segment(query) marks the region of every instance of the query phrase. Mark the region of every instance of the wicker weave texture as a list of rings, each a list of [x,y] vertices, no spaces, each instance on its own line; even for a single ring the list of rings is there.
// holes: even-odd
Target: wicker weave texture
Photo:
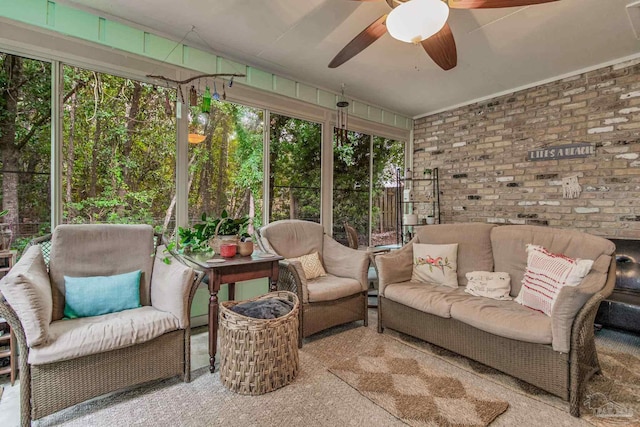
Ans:
[[[220,374],[221,382],[232,391],[246,395],[258,395],[273,391],[290,383],[297,375],[299,371],[298,338],[298,327],[299,299],[294,293],[283,291],[276,291],[248,300],[255,301],[271,298],[284,298],[294,303],[294,308],[284,316],[274,319],[258,319],[246,317],[232,311],[231,307],[242,302],[234,301],[221,302],[220,307],[219,321],[220,357]]]
[[[326,329],[339,325],[360,320],[364,320],[364,326],[367,326],[368,320],[367,302],[366,292],[363,292],[336,300],[311,303],[303,305],[303,337],[307,337]]]
[[[451,318],[444,318],[423,312],[384,298],[379,297],[379,327],[393,329],[437,345],[487,365],[532,384],[565,400],[569,400],[569,355],[554,351],[551,346],[524,342],[502,337],[483,331]]]
[[[32,419],[38,419],[70,406],[100,395],[126,387],[172,376],[183,375],[184,361],[180,355],[184,354],[185,330],[178,330],[141,344],[120,349],[55,363],[31,366],[32,386]]]

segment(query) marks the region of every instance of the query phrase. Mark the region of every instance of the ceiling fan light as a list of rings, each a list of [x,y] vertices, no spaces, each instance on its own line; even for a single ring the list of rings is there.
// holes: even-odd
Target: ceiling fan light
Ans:
[[[449,13],[449,8],[442,0],[410,0],[394,8],[388,16],[386,20],[387,29],[390,35],[398,40],[410,43],[418,43],[432,36],[442,29],[447,20]]]

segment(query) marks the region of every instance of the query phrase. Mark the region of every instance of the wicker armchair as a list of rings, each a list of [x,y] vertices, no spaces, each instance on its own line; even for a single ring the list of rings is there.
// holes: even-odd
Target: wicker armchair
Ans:
[[[192,298],[202,277],[168,253],[150,226],[124,225],[63,225],[56,228],[51,239],[46,236],[38,239],[26,248],[22,257],[0,284],[0,316],[6,318],[16,335],[19,347],[21,410],[21,425],[28,426],[35,420],[81,402],[116,390],[159,379],[179,376],[190,382],[190,333],[189,316]],[[140,282],[140,307],[120,312],[87,318],[63,320],[64,296],[64,276],[107,276],[138,270],[142,270]],[[38,344],[34,338],[34,315],[42,319],[44,327],[38,328]],[[37,299],[24,298],[25,288],[35,289],[41,294]],[[36,278],[37,285],[27,283],[25,278]],[[168,265],[165,258],[172,259]]]
[[[368,324],[367,307],[367,300],[369,256],[367,252],[355,250],[342,245],[324,233],[323,227],[316,223],[298,220],[284,220],[274,222],[257,230],[259,248],[263,251],[278,254],[288,259],[280,262],[280,272],[277,286],[278,290],[285,290],[296,293],[302,303],[299,326],[299,346],[302,346],[302,339],[329,328],[346,323],[362,320],[365,326]],[[312,253],[317,251],[328,275],[311,280],[307,280],[300,261],[293,261],[289,259]]]

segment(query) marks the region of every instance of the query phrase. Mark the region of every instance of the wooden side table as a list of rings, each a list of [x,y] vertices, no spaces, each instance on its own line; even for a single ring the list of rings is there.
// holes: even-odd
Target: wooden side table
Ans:
[[[5,332],[0,338],[0,347],[4,347],[8,344],[8,349],[4,350],[0,350],[0,358],[10,357],[10,362],[9,366],[0,369],[0,374],[10,374],[10,382],[13,387],[16,378],[17,368],[17,358],[16,351],[17,345],[14,333],[6,321],[3,318],[0,322],[0,327],[2,324],[6,325]]]
[[[0,278],[4,277],[9,271],[13,266],[15,264],[17,255],[17,251],[13,250],[7,250],[3,251],[0,251]]]
[[[0,348],[7,348],[0,351],[0,358],[10,357],[10,362],[9,366],[2,368],[0,366],[0,374],[10,374],[10,382],[13,387],[16,378],[17,368],[17,358],[16,351],[17,345],[14,333],[6,321],[0,318],[0,327],[3,327],[4,333],[0,338]],[[3,251],[0,251],[0,278],[4,277],[11,269],[16,261],[17,251],[13,250],[7,250]]]
[[[275,291],[279,274],[279,261],[285,258],[275,255],[262,258],[259,253],[244,257],[237,255],[232,258],[222,258],[218,256],[212,257],[205,254],[188,254],[183,257],[193,263],[208,275],[208,282],[210,296],[209,303],[209,342],[210,372],[214,372],[215,357],[217,350],[218,319],[219,305],[218,293],[222,284],[228,284],[229,300],[235,300],[235,286],[236,282],[268,277],[271,291]],[[209,258],[217,261],[207,262]]]

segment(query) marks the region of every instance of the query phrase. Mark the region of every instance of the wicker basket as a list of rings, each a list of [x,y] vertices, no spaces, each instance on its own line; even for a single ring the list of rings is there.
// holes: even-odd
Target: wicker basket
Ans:
[[[226,243],[232,243],[237,245],[240,240],[238,235],[219,236],[219,230],[221,226],[228,218],[222,218],[217,225],[214,232],[214,236],[209,239],[208,244],[215,253],[218,254],[220,253],[220,248],[221,244]]]
[[[247,395],[258,395],[273,391],[288,384],[297,376],[299,369],[298,340],[298,323],[299,301],[295,294],[287,291],[269,293],[243,302],[260,300],[274,297],[285,298],[295,303],[293,309],[284,316],[274,319],[258,319],[246,317],[234,312],[230,308],[239,303],[238,301],[228,301],[220,303],[219,329],[220,348],[220,379],[225,386],[236,393]]]

